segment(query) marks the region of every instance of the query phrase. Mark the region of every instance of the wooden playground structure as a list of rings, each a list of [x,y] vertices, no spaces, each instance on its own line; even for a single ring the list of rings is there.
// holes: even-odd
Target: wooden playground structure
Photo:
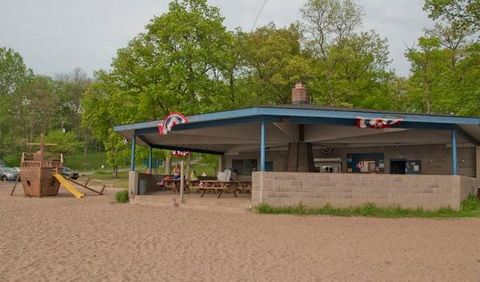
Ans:
[[[98,191],[88,186],[88,181],[84,184],[78,182],[68,178],[66,178],[62,175],[63,161],[63,154],[54,155],[50,154],[49,157],[46,157],[45,146],[54,146],[57,144],[45,144],[43,135],[42,134],[40,143],[29,143],[26,145],[35,146],[40,146],[40,150],[35,153],[22,153],[20,169],[20,179],[26,197],[37,197],[56,196],[61,186],[77,198],[82,198],[86,195],[77,190],[75,186],[79,186],[85,189],[103,196],[105,185]],[[11,192],[11,196],[14,194],[16,186],[19,181],[18,178]]]

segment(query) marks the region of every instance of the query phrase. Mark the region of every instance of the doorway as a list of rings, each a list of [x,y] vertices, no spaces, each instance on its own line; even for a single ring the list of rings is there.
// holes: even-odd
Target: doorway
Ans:
[[[390,163],[390,173],[393,174],[405,174],[406,172],[406,161],[404,160],[391,160]]]

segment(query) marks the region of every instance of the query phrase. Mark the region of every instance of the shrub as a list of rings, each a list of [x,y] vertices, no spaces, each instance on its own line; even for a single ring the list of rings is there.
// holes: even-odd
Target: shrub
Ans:
[[[472,211],[480,209],[480,201],[475,195],[471,194],[462,202],[461,207],[461,211]]]
[[[117,192],[115,196],[116,198],[116,202],[119,203],[127,203],[129,201],[129,197],[128,192],[127,190],[123,190],[118,192]]]

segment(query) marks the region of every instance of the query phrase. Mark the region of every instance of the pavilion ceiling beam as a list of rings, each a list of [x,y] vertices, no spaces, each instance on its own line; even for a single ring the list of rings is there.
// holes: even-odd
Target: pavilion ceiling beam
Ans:
[[[308,126],[306,129],[306,138],[308,142],[326,142],[346,138],[360,137],[374,135],[394,133],[401,131],[407,131],[407,129],[394,128],[382,129],[362,129],[351,127],[317,126],[319,127]],[[315,135],[316,130],[321,134]]]
[[[209,138],[213,139],[218,140],[218,138],[235,140],[256,140],[258,139],[256,135],[258,135],[244,128],[240,128],[235,131],[222,128],[217,129],[220,132],[213,132],[211,131],[203,132],[196,130],[185,130],[172,132],[172,136],[175,135],[192,136],[204,138]]]
[[[456,126],[456,131],[463,137],[468,141],[476,146],[480,146],[480,141],[479,141],[465,130],[459,126]]]
[[[137,137],[144,142],[144,143],[150,147],[154,146],[153,145],[152,143],[148,141],[148,140],[145,136],[141,135],[136,135],[136,137]]]
[[[427,144],[424,142],[419,142],[413,143],[415,142],[407,143],[394,143],[396,144],[388,143],[384,143],[378,142],[380,143],[354,143],[356,144],[348,143],[312,143],[313,149],[318,149],[327,146],[327,147],[340,148],[352,148],[375,147],[390,147],[399,146],[399,147],[403,146],[426,145],[442,145],[447,147],[447,148],[451,145],[446,145],[445,142],[430,142]],[[458,147],[466,147],[459,144]]]
[[[174,150],[185,151],[201,153],[218,155],[222,155],[225,153],[222,151],[218,151],[205,149],[195,148],[191,148],[180,146],[167,145],[159,144],[153,144],[152,146],[153,148],[170,150]]]
[[[229,148],[226,152],[231,153],[241,152],[250,151],[258,151],[259,149],[259,144],[257,143],[255,144],[247,144],[235,145]],[[267,150],[269,150],[273,148],[283,147],[287,148],[288,142],[278,143],[269,143],[267,142],[266,146]]]
[[[298,141],[299,139],[299,129],[298,131],[299,125],[294,124],[282,123],[273,122],[272,125],[285,135],[289,140],[290,141]]]
[[[376,135],[346,138],[342,138],[326,141],[319,141],[325,143],[331,143],[354,144],[369,143],[373,144],[384,143],[389,143],[393,145],[406,143],[411,144],[428,144],[437,143],[446,144],[450,142],[450,136],[427,136],[419,132],[414,133],[416,134],[411,134],[403,136],[392,136],[392,134],[389,135],[387,140]]]

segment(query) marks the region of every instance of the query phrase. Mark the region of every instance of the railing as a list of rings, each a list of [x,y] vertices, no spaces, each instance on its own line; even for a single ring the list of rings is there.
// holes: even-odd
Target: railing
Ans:
[[[57,160],[46,160],[42,161],[30,160],[25,160],[27,161],[22,161],[21,167],[33,167],[52,168],[57,168],[62,167],[62,165],[61,161]]]
[[[36,153],[24,153],[26,152],[22,153],[21,164],[22,167],[36,167],[55,168],[62,167],[64,159],[63,158],[63,154],[59,154],[59,159],[43,160],[39,159],[39,155]]]

